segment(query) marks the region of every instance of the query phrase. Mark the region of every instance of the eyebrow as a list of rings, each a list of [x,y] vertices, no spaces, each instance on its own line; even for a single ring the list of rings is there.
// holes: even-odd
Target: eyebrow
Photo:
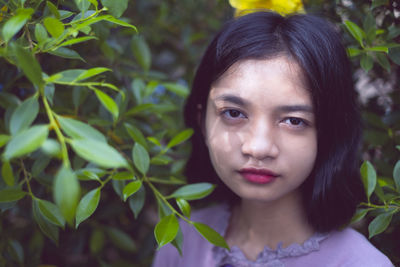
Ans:
[[[280,112],[287,112],[285,113],[294,112],[305,112],[313,114],[313,109],[311,106],[307,105],[283,105],[285,106],[280,106],[276,109]]]
[[[228,102],[241,106],[246,106],[249,104],[243,98],[236,96],[228,94],[224,94],[215,98],[216,101],[221,101]]]
[[[304,112],[313,114],[313,108],[309,105],[281,105],[283,106],[278,106],[276,109],[277,111],[282,113],[299,112]],[[229,102],[240,106],[247,106],[248,102],[242,98],[234,95],[226,94],[224,94],[219,96],[214,100],[219,101]]]

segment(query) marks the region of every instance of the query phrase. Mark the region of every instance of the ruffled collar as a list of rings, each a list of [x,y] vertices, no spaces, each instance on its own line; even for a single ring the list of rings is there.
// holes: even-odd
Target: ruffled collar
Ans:
[[[310,253],[314,251],[318,251],[320,247],[320,242],[326,239],[330,235],[328,234],[316,233],[302,244],[294,243],[284,248],[281,242],[275,251],[267,246],[260,253],[255,261],[248,260],[238,246],[232,246],[230,251],[221,247],[213,246],[213,255],[217,265],[215,266],[222,266],[247,267],[283,267],[284,265],[281,260],[285,258],[302,256]],[[220,223],[214,228],[223,236],[225,236],[231,214],[230,209],[228,205],[224,205],[220,215],[221,216]]]

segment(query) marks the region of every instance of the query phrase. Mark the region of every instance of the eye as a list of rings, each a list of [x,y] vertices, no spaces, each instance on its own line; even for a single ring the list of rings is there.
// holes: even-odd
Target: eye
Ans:
[[[221,112],[222,116],[223,116],[228,119],[237,119],[246,118],[246,116],[240,111],[236,109],[227,109]]]
[[[283,122],[289,125],[289,126],[298,128],[307,126],[308,125],[305,120],[301,119],[302,118],[292,117],[288,117],[283,120]]]

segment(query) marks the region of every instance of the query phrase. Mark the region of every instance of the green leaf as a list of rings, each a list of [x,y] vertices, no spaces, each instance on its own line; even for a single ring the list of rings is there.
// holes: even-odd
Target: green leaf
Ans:
[[[4,92],[0,92],[0,106],[4,108],[5,109],[10,108],[14,108],[18,106],[21,102],[18,97],[10,93]]]
[[[44,94],[51,106],[53,106],[54,103],[53,102],[55,90],[55,85],[51,83],[47,83],[45,86],[44,90]]]
[[[0,203],[3,202],[11,202],[19,200],[23,198],[27,193],[21,190],[17,189],[2,189],[4,190],[0,190]]]
[[[141,112],[145,113],[146,112],[153,111],[153,107],[154,109],[156,105],[149,103],[145,103],[147,104],[141,104],[136,106],[129,110],[124,114],[127,116],[131,116]]]
[[[87,71],[83,69],[67,69],[69,70],[62,71],[54,74],[50,76],[50,77],[45,80],[48,82],[57,82],[72,83],[76,81],[77,81],[78,77]]]
[[[352,224],[357,222],[361,220],[365,217],[369,210],[370,209],[357,209],[356,212],[352,218],[350,223]]]
[[[168,156],[164,155],[158,155],[152,158],[151,159],[150,163],[154,165],[165,165],[169,164],[172,160],[173,159]]]
[[[388,27],[388,31],[387,40],[390,40],[395,38],[400,35],[400,28],[395,25],[392,25]]]
[[[113,115],[114,121],[116,121],[118,117],[119,113],[118,105],[115,102],[112,98],[103,92],[99,90],[95,90],[95,93],[97,97],[104,107]]]
[[[111,69],[102,67],[95,67],[97,68],[93,68],[86,70],[78,76],[75,80],[75,81],[79,81],[84,80],[97,75],[103,73],[107,71],[112,71]]]
[[[146,174],[149,168],[150,160],[149,155],[147,151],[141,144],[137,143],[135,143],[132,151],[132,155],[134,164],[139,171],[144,175]]]
[[[389,51],[389,57],[392,61],[398,65],[400,65],[400,47],[393,47],[395,48],[390,48]]]
[[[134,180],[135,178],[135,177],[134,173],[130,172],[117,172],[119,173],[115,173],[112,177],[113,180]]]
[[[381,186],[380,184],[383,183],[379,181],[380,179],[378,178],[376,186],[374,192],[382,202],[383,202],[387,201],[385,200],[385,196]]]
[[[146,194],[145,187],[143,186],[141,186],[139,190],[132,196],[128,199],[130,209],[131,209],[134,214],[136,220],[141,211],[145,203],[145,198]]]
[[[18,33],[30,18],[34,11],[31,7],[26,9],[19,9],[16,11],[16,15],[14,16],[5,23],[2,30],[4,41],[7,42],[17,33]]]
[[[373,0],[371,6],[371,10],[382,5],[387,5],[389,1],[390,0]]]
[[[166,205],[162,199],[161,199],[156,195],[157,202],[158,206],[158,212],[159,218],[164,218],[166,216],[173,214],[173,213],[170,207]]]
[[[121,199],[121,201],[123,197],[122,192],[123,189],[125,185],[125,181],[123,180],[112,180],[112,185],[115,192]]]
[[[74,15],[74,12],[69,11],[65,10],[59,10],[60,16],[60,20],[63,20],[68,18]]]
[[[368,50],[371,51],[382,52],[387,53],[389,52],[389,48],[386,46],[375,46],[373,47],[369,47]]]
[[[89,139],[101,142],[106,143],[107,141],[103,134],[91,126],[87,124],[80,121],[69,118],[64,118],[60,116],[57,116],[57,119],[62,129],[66,134],[72,138],[77,139]]]
[[[35,27],[35,33],[34,31],[35,37],[37,41],[40,46],[44,46],[43,45],[49,38],[49,37],[45,28],[43,25],[38,23]]]
[[[40,173],[44,171],[45,168],[49,165],[51,158],[46,156],[42,156],[37,158],[32,166],[31,172],[33,177],[35,177],[39,176]]]
[[[66,41],[60,44],[59,47],[66,46],[70,46],[75,44],[84,42],[94,39],[98,39],[97,37],[93,36],[83,36],[85,37],[74,38]]]
[[[125,202],[128,198],[129,197],[134,194],[141,188],[142,184],[143,183],[139,180],[135,181],[133,181],[126,185],[123,190],[123,199]]]
[[[68,167],[62,166],[58,172],[56,176],[54,181],[53,190],[54,198],[55,202],[60,209],[63,216],[70,225],[73,225],[74,217],[75,219],[76,209],[79,201],[80,193],[80,186],[77,178],[74,172]]]
[[[128,133],[135,142],[140,144],[141,145],[146,149],[148,149],[147,143],[145,138],[141,131],[136,127],[128,123],[124,123],[125,129],[126,129]]]
[[[95,7],[97,11],[98,5],[98,4],[97,0],[88,0],[89,2],[95,6]]]
[[[348,20],[345,21],[345,26],[346,28],[355,39],[360,43],[361,47],[364,47],[363,42],[363,38],[365,37],[365,33],[359,26],[352,22]]]
[[[9,186],[14,186],[15,181],[13,173],[13,170],[11,165],[9,161],[4,161],[2,167],[1,171],[4,182]]]
[[[366,42],[368,45],[372,44],[375,40],[377,33],[375,18],[370,13],[366,15],[364,20],[363,23],[364,31],[366,34],[365,39],[366,37]]]
[[[100,16],[97,18],[102,18],[100,19],[105,20],[114,24],[115,24],[126,27],[133,29],[136,33],[137,32],[137,28],[134,26],[128,23],[121,20],[115,18],[109,15],[105,15],[107,16]]]
[[[41,147],[41,150],[46,154],[52,157],[56,157],[61,158],[61,145],[54,139],[48,139],[44,141]]]
[[[45,27],[52,37],[57,38],[63,34],[65,28],[63,23],[57,19],[52,17],[46,17],[43,22]]]
[[[380,52],[376,53],[376,57],[378,62],[386,71],[390,72],[391,67],[390,64],[390,63],[387,58],[385,54],[383,53],[378,53]]]
[[[193,224],[197,231],[207,240],[211,243],[217,246],[228,249],[229,251],[229,247],[228,245],[222,236],[214,230],[205,224],[196,222],[193,222]]]
[[[158,249],[172,241],[176,236],[178,232],[179,228],[179,224],[178,220],[173,213],[169,215],[164,217],[159,221],[154,230],[154,234],[157,242],[158,244]]]
[[[105,143],[93,140],[83,139],[77,140],[71,140],[70,143],[74,151],[81,157],[86,160],[94,163],[99,166],[107,168],[116,168],[125,167],[125,168],[129,167],[127,162],[120,154],[117,150]]]
[[[151,52],[146,42],[142,36],[134,35],[132,39],[131,48],[135,58],[144,71],[149,71],[151,64]]]
[[[117,247],[123,250],[128,252],[132,252],[136,251],[136,245],[133,239],[129,237],[126,233],[118,229],[114,228],[107,228],[107,233],[113,244]]]
[[[189,91],[188,87],[175,83],[163,83],[162,85],[168,90],[178,95],[179,96],[184,97],[188,96],[189,92]]]
[[[63,47],[60,47],[55,50],[49,51],[47,52],[49,53],[56,56],[64,58],[73,59],[78,59],[84,62],[86,61],[75,51],[74,50]]]
[[[185,181],[176,178],[172,176],[168,179],[166,178],[162,178],[150,177],[148,178],[151,182],[163,184],[167,184],[176,185],[185,184]]]
[[[7,160],[25,155],[34,151],[41,146],[43,142],[47,139],[48,133],[48,125],[36,125],[32,127],[15,135],[7,145],[4,152],[3,157]]]
[[[178,232],[175,238],[171,243],[178,251],[180,255],[181,256],[182,256],[183,240],[183,234],[180,228],[179,228]]]
[[[182,211],[183,215],[190,219],[191,212],[191,208],[189,203],[185,199],[179,198],[177,198],[176,201],[177,204],[181,211]]]
[[[80,201],[77,208],[76,213],[76,226],[74,227],[78,228],[79,224],[83,221],[85,220],[92,215],[97,208],[100,200],[101,188],[96,188],[87,193]]]
[[[127,8],[128,6],[128,0],[101,0],[101,2],[103,6],[108,8],[108,12],[112,15],[117,18],[121,17],[124,12]]]
[[[214,190],[215,186],[209,183],[198,183],[194,184],[191,184],[183,186],[178,189],[169,196],[169,198],[181,198],[187,200],[194,200],[201,199],[207,196]]]
[[[146,85],[143,80],[139,78],[135,78],[131,84],[131,91],[136,101],[137,106],[142,104],[143,93],[146,87]]]
[[[51,12],[55,17],[55,18],[60,19],[60,14],[57,8],[54,4],[49,1],[47,1],[46,4],[49,9]]]
[[[89,1],[85,0],[75,0],[75,3],[79,10],[84,13],[86,11],[87,11],[91,3]]]
[[[22,70],[28,79],[35,85],[40,88],[41,87],[43,83],[42,72],[41,68],[38,62],[35,58],[33,54],[29,51],[14,43],[12,45],[12,49],[16,59],[17,66],[22,69]]]
[[[173,147],[185,141],[191,137],[193,133],[193,129],[187,129],[185,130],[184,130],[178,134],[171,140],[170,141],[167,145],[167,147],[168,149]]]
[[[361,58],[360,64],[363,69],[367,72],[372,69],[373,65],[373,60],[371,56],[366,53],[367,54],[363,54]]]
[[[18,241],[11,239],[10,240],[9,238],[7,251],[10,257],[17,262],[22,266],[24,262],[24,250],[22,246]]]
[[[34,121],[38,114],[39,110],[39,104],[37,98],[34,96],[25,100],[22,104],[17,107],[11,116],[10,121],[10,126],[9,128],[12,135],[14,135],[23,130],[26,130],[31,124]]]
[[[64,228],[65,224],[65,220],[60,210],[56,205],[51,202],[44,200],[37,199],[37,201],[38,207],[42,215],[50,222],[54,224],[63,228]]]
[[[354,57],[359,55],[362,51],[362,50],[356,48],[350,47],[346,49],[348,50],[347,51],[350,57]]]
[[[398,192],[400,192],[400,159],[396,164],[393,170],[393,176],[396,187]]]
[[[34,218],[39,227],[44,234],[57,244],[58,244],[59,234],[59,228],[53,224],[47,221],[44,216],[39,209],[38,200],[34,199],[32,203],[33,207],[32,206],[33,216]]]
[[[11,138],[11,136],[2,134],[0,134],[0,148],[4,146]]]
[[[386,230],[386,229],[389,225],[392,219],[393,213],[386,212],[377,216],[369,225],[368,227],[369,233],[369,238],[371,238],[376,235],[381,233]]]
[[[89,181],[87,180],[101,181],[101,179],[99,177],[99,175],[104,175],[104,170],[95,168],[86,168],[76,171],[76,174],[79,180],[80,180]]]
[[[368,161],[364,161],[360,169],[360,171],[365,190],[368,199],[368,201],[376,186],[377,179],[376,172],[372,164]]]
[[[147,137],[147,141],[148,140],[154,144],[160,147],[161,147],[161,143],[160,142],[157,138],[153,137],[149,136],[151,137]]]

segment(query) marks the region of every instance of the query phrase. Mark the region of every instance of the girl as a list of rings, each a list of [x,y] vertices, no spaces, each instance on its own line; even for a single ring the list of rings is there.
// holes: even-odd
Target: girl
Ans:
[[[360,122],[348,59],[339,37],[331,25],[322,19],[308,15],[293,15],[285,18],[275,13],[257,12],[239,18],[227,24],[213,40],[206,51],[195,76],[192,90],[185,109],[185,119],[188,126],[194,129],[192,156],[188,161],[186,174],[189,180],[195,182],[205,181],[218,184],[217,190],[213,194],[214,200],[221,203],[199,211],[192,216],[192,220],[206,223],[223,235],[231,249],[227,250],[208,243],[190,225],[182,224],[184,239],[182,256],[171,246],[165,246],[156,255],[154,266],[181,266],[187,267],[234,266],[392,266],[391,262],[359,233],[346,227],[363,195],[363,191],[358,168],[358,155],[360,136]]]

